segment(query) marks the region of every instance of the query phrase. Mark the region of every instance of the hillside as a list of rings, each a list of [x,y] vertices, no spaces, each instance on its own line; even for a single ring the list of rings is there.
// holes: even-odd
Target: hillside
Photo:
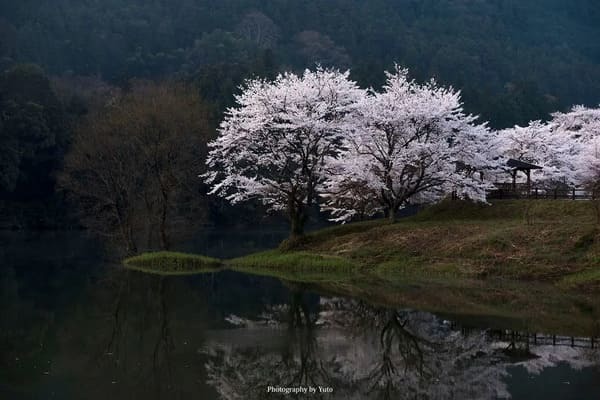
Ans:
[[[489,316],[505,318],[501,324],[496,318],[494,323],[506,328],[589,335],[596,333],[598,309],[597,292],[600,287],[600,243],[595,213],[589,201],[501,201],[491,205],[477,205],[459,202],[447,202],[428,208],[418,215],[393,224],[382,221],[372,221],[339,226],[311,233],[300,243],[283,243],[279,249],[224,261],[216,268],[216,260],[181,254],[151,253],[125,260],[125,265],[131,269],[167,275],[212,273],[225,269],[282,279],[291,289],[315,291],[322,294],[355,298],[379,305],[419,309],[462,316],[468,324],[484,324]]]
[[[424,80],[432,77],[463,90],[467,109],[490,120],[495,128],[547,117],[547,112],[581,103],[596,105],[600,100],[600,42],[600,12],[595,1],[525,0],[429,0],[425,1],[403,0],[309,0],[305,1],[253,0],[180,0],[167,2],[130,0],[88,1],[64,0],[28,0],[2,3],[0,7],[0,64],[8,65],[12,62],[35,62],[56,75],[100,76],[105,80],[122,83],[132,78],[155,78],[174,75],[192,77],[203,82],[203,94],[223,107],[230,104],[236,85],[249,75],[267,76],[281,70],[302,68],[318,63],[352,69],[355,79],[365,86],[379,86],[384,78],[382,71],[397,62],[410,68],[417,79]]]
[[[294,249],[329,255],[341,256],[371,269],[377,274],[414,274],[422,276],[449,276],[483,278],[498,277],[519,280],[534,280],[575,284],[591,278],[599,279],[600,244],[594,211],[589,202],[557,201],[499,201],[491,205],[479,205],[457,202],[447,202],[427,209],[420,214],[393,225],[370,222],[339,227],[317,232],[307,237],[305,242]]]
[[[282,243],[279,249],[224,261],[220,266],[256,273],[303,281],[342,280],[357,273],[387,279],[421,279],[451,281],[467,279],[502,280],[525,282],[542,282],[568,288],[596,289],[600,281],[600,242],[594,209],[589,201],[499,201],[491,205],[449,201],[426,209],[416,216],[404,219],[394,224],[379,220],[344,225],[313,232],[299,241]],[[127,260],[125,264],[149,271],[161,264],[157,270],[168,273],[170,264],[193,273],[198,263],[187,267],[179,254],[165,257],[163,253],[151,253]],[[211,260],[211,267],[216,266],[215,260]]]

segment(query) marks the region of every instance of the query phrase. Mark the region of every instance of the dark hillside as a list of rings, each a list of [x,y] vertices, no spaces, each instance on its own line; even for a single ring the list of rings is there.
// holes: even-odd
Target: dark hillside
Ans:
[[[256,0],[186,0],[164,1],[116,0],[97,1],[64,0],[27,0],[0,4],[0,55],[5,65],[11,61],[39,63],[52,74],[99,75],[106,80],[121,82],[133,77],[161,77],[174,74],[193,75],[209,66],[223,63],[243,65],[245,73],[265,75],[272,68],[264,62],[265,57],[279,69],[302,68],[316,63],[352,68],[356,79],[365,85],[379,85],[383,79],[382,71],[396,61],[409,67],[418,80],[434,76],[444,83],[463,89],[467,107],[500,127],[545,117],[547,112],[579,103],[595,105],[600,101],[600,12],[595,1],[518,0],[308,0],[304,1]],[[240,68],[230,68],[237,83]]]

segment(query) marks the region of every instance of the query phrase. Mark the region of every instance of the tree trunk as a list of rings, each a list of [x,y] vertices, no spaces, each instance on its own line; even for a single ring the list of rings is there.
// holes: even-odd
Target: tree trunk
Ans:
[[[300,202],[296,202],[294,190],[288,198],[288,206],[287,210],[289,219],[291,224],[290,238],[293,239],[300,237],[304,235],[304,228],[305,218],[304,207]]]
[[[591,202],[593,206],[595,213],[596,217],[596,221],[597,225],[600,225],[600,200],[598,199],[592,199]]]
[[[133,237],[133,229],[129,224],[126,229],[125,239],[126,245],[126,250],[129,256],[130,255],[136,255],[138,252],[137,246]]]
[[[290,215],[291,229],[291,230],[290,234],[291,238],[296,238],[300,237],[304,235],[304,217],[301,212],[295,212]]]
[[[161,212],[159,228],[160,240],[161,250],[169,250],[170,246],[169,239],[167,231],[167,227],[168,205],[169,199],[166,190],[163,189],[161,192],[163,202]]]
[[[390,207],[388,211],[388,221],[391,223],[395,223],[396,221],[396,211],[395,207]]]
[[[164,250],[169,250],[170,246],[170,245],[168,237],[166,225],[167,225],[167,214],[166,207],[162,210],[159,229],[160,237],[160,241],[161,249]]]

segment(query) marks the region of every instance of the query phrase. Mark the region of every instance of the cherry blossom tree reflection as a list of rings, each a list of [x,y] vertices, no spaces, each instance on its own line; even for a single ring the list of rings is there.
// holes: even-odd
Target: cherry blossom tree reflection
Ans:
[[[508,367],[520,365],[533,374],[538,374],[546,368],[565,361],[577,369],[595,364],[586,357],[594,350],[542,345],[526,345],[519,340],[527,336],[507,334],[500,338],[491,331],[472,329],[459,329],[452,324],[429,313],[373,306],[361,301],[336,298],[322,299],[318,311],[310,313],[309,324],[302,311],[302,297],[295,294],[287,305],[279,306],[266,310],[264,314],[277,321],[264,322],[237,320],[240,327],[209,338],[204,351],[208,356],[207,368],[210,384],[215,387],[223,399],[263,399],[269,385],[287,387],[331,387],[335,391],[331,394],[315,393],[315,398],[342,399],[487,399],[510,398],[505,381],[509,374]],[[528,356],[517,357],[506,349],[511,347],[528,350]],[[298,315],[302,316],[303,324],[298,324]]]

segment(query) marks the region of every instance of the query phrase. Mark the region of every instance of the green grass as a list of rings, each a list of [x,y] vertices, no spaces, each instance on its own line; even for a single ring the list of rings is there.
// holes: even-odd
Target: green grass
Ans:
[[[128,258],[123,261],[125,267],[131,269],[149,273],[168,275],[194,274],[214,271],[220,269],[223,265],[220,260],[204,256],[173,252],[151,252]]]
[[[592,205],[588,202],[566,201],[502,201],[489,205],[460,202],[445,202],[426,209],[417,215],[391,224],[385,220],[362,222],[332,227],[308,234],[300,240],[283,243],[279,249],[254,254],[226,261],[177,253],[151,253],[125,260],[128,267],[155,273],[193,273],[222,268],[277,278],[323,294],[347,296],[386,306],[414,308],[444,314],[460,315],[469,320],[494,319],[492,326],[526,330],[587,335],[597,327],[600,304],[596,298],[600,287],[600,238]]]
[[[568,287],[576,287],[582,285],[587,285],[591,286],[594,285],[598,288],[600,288],[600,261],[596,267],[573,274],[565,276],[560,282],[563,286]]]
[[[351,261],[336,256],[322,255],[305,252],[282,252],[278,250],[273,250],[225,261],[198,255],[170,252],[157,252],[147,253],[124,260],[124,264],[127,268],[149,273],[174,275],[202,273],[227,268],[264,275],[276,276],[282,279],[291,279],[307,281],[322,281],[334,279],[341,279],[351,273],[358,266]]]
[[[255,274],[271,276],[286,280],[291,280],[305,282],[312,282],[336,280],[343,280],[357,272],[358,265],[351,261],[337,256],[323,255],[300,251],[298,252],[285,252],[278,250],[272,250],[230,260],[227,263],[228,267],[234,270]]]
[[[313,232],[299,240],[283,242],[279,249],[221,262],[217,260],[174,253],[156,253],[129,260],[125,263],[140,269],[166,272],[195,271],[222,265],[240,270],[284,274],[316,274],[312,279],[321,274],[342,276],[357,271],[375,276],[395,275],[404,277],[505,279],[559,283],[564,277],[588,271],[598,265],[600,257],[600,241],[593,208],[590,202],[561,200],[542,200],[538,201],[499,201],[493,204],[480,204],[458,201],[446,201],[423,210],[417,215],[392,224],[385,219],[337,226]],[[584,286],[587,275],[583,273],[579,287]]]
[[[406,218],[394,224],[383,221],[373,221],[330,228],[307,235],[303,240],[286,245],[287,249],[342,257],[378,274],[393,274],[428,277],[497,278],[532,281],[556,282],[565,276],[592,268],[600,255],[600,243],[593,208],[590,202],[541,200],[537,201],[500,201],[490,205],[456,201],[447,201],[425,209],[414,217]]]

